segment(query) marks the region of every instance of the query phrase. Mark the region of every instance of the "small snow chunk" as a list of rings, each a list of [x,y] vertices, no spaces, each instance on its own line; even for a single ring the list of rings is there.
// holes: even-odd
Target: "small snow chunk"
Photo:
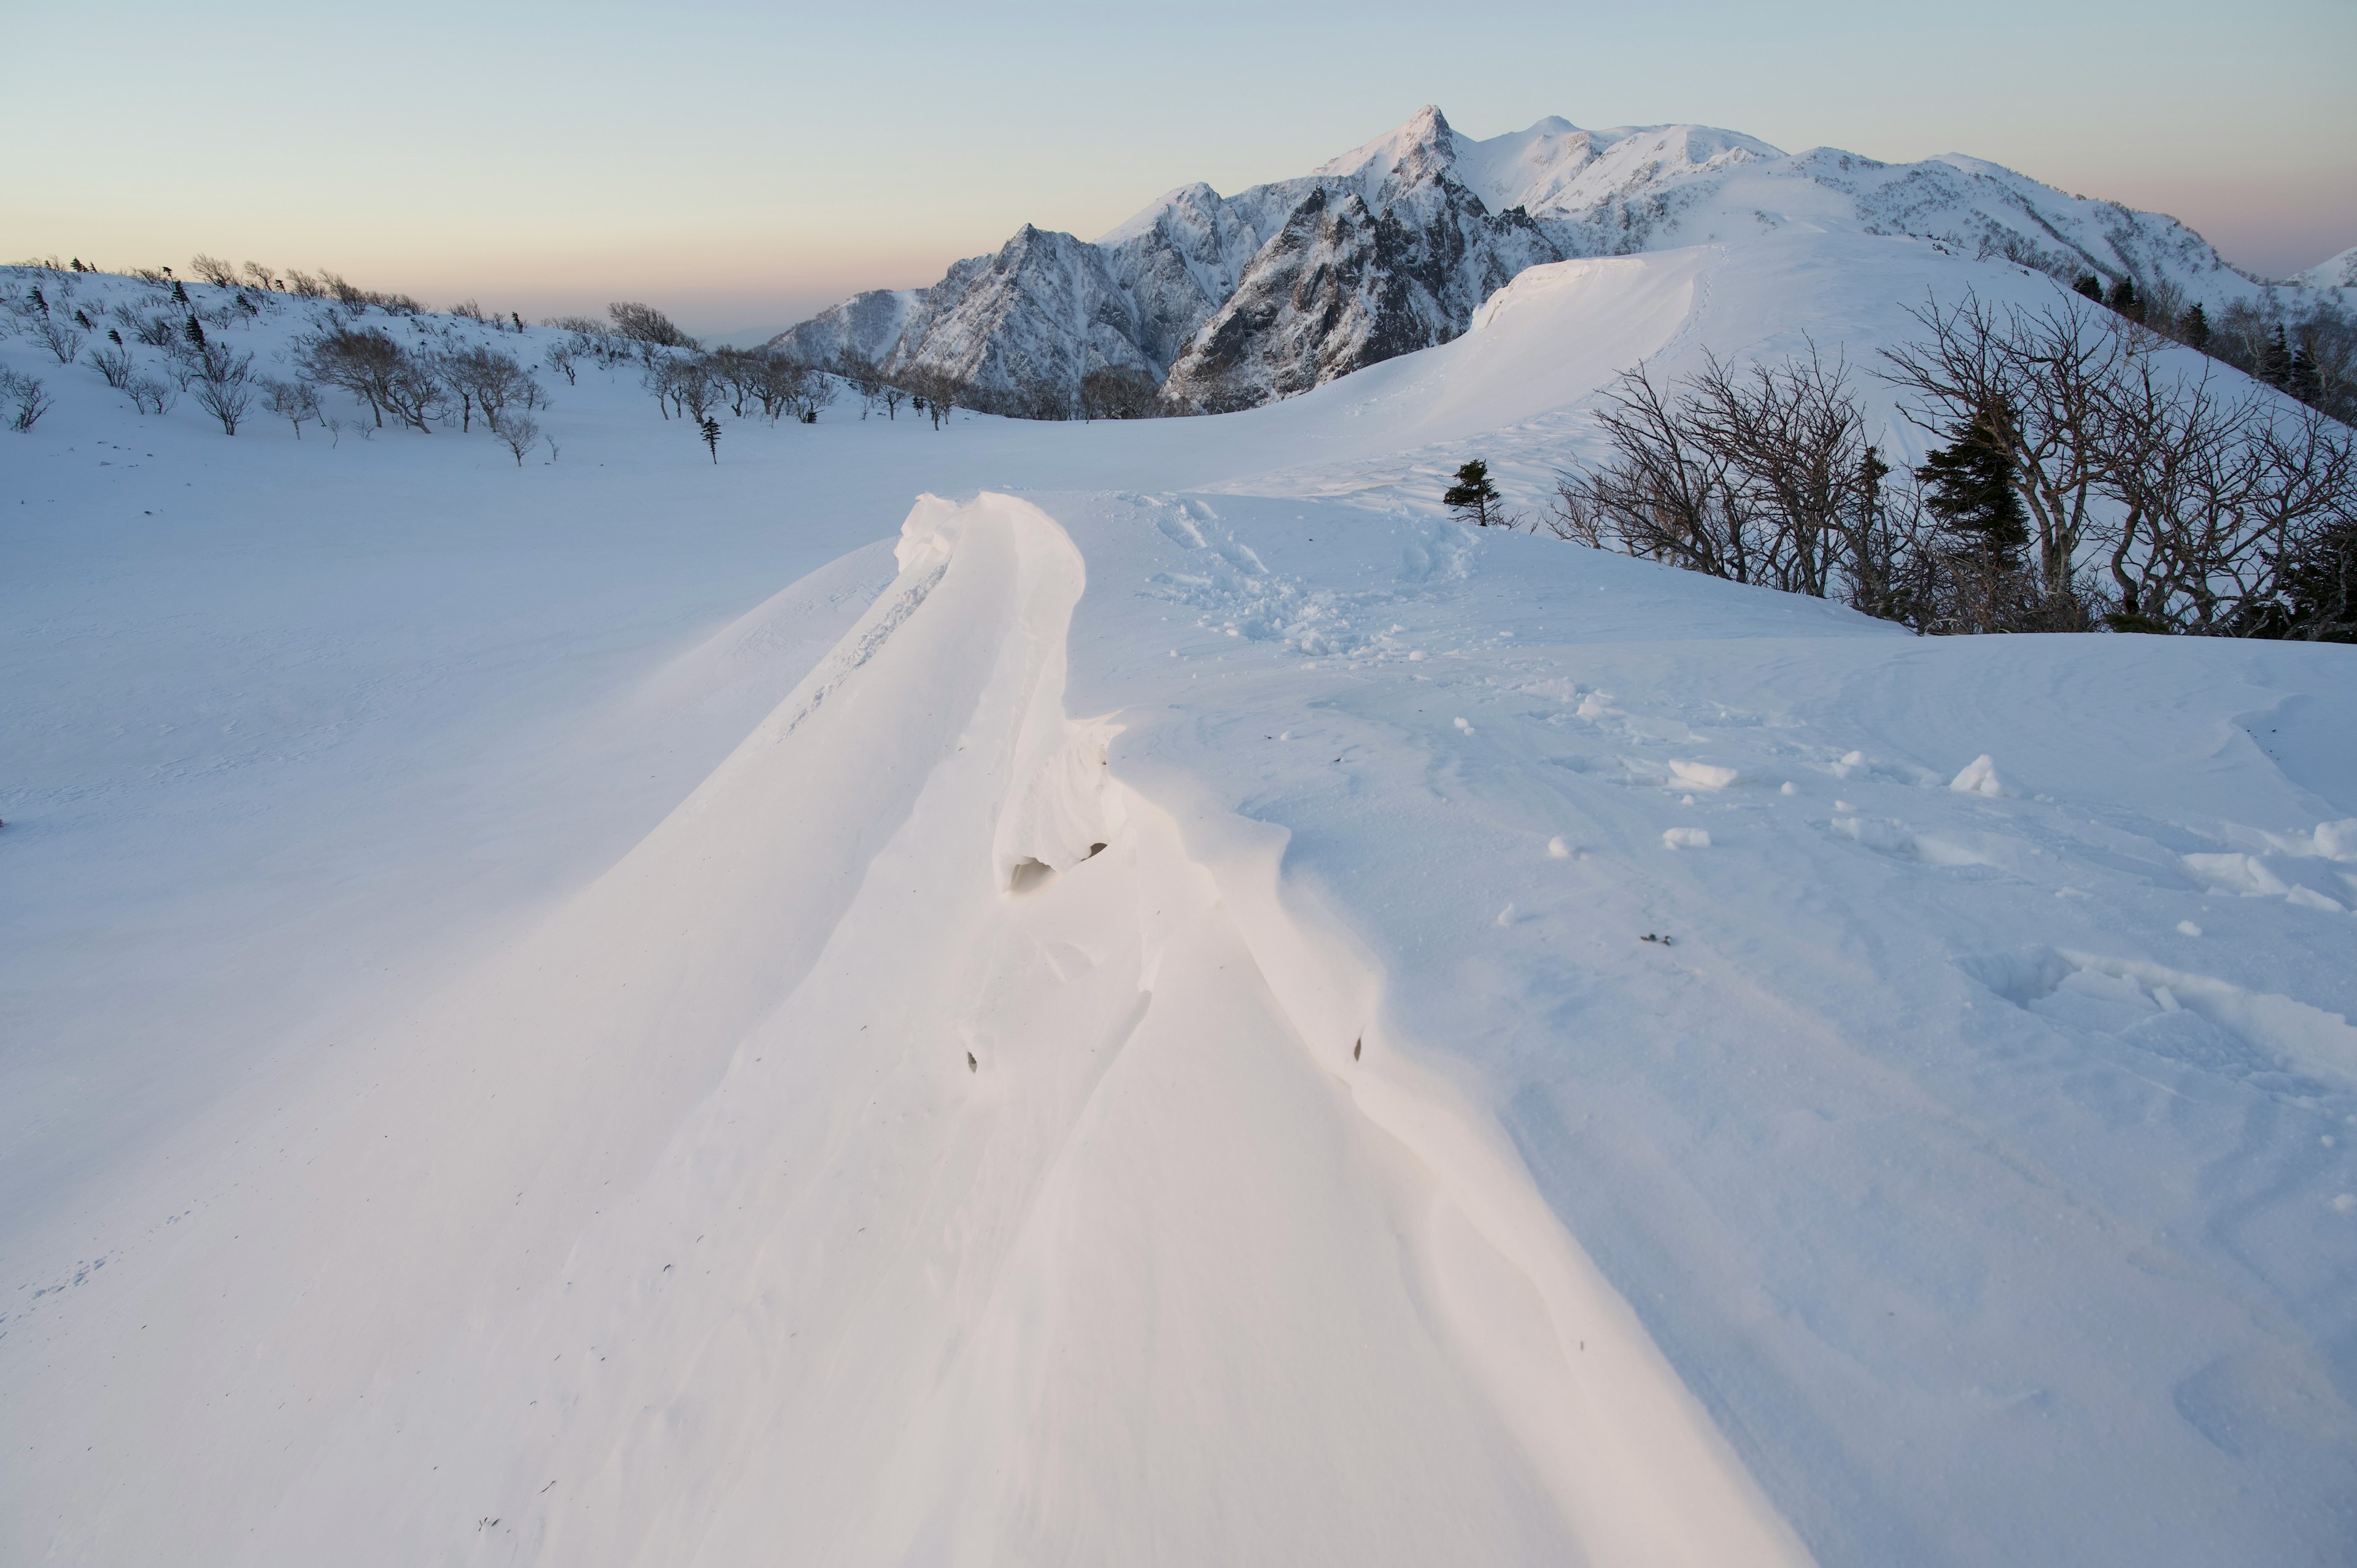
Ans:
[[[2345,1215],[2357,1213],[2357,1195],[2342,1193],[2331,1199],[2331,1207],[2338,1213]]]
[[[1406,656],[1409,661],[1424,661],[1426,656],[1422,650],[1410,650]]]
[[[1678,827],[1665,830],[1663,835],[1663,845],[1669,849],[1710,847],[1712,841],[1706,830],[1688,827]]]
[[[1842,813],[1854,813],[1857,809],[1847,801],[1837,799],[1834,803],[1835,811]]]
[[[1515,905],[1510,901],[1501,910],[1496,919],[1496,924],[1501,927],[1508,927],[1514,923]]]
[[[1550,839],[1547,845],[1547,854],[1551,858],[1568,858],[1570,850],[1564,837],[1557,835]]]
[[[1780,793],[1785,796],[1792,796],[1798,793],[1795,784],[1791,781],[1786,781],[1781,787]]]
[[[1462,715],[1454,719],[1454,725],[1457,729],[1468,735],[1474,733],[1473,727]]]
[[[1693,789],[1725,789],[1738,781],[1738,774],[1734,768],[1691,761],[1673,760],[1668,764],[1672,773],[1683,783]]]
[[[2180,920],[2175,929],[2180,933],[2189,937],[2199,938],[2205,934],[2202,928],[2190,920]]]
[[[1962,770],[1951,782],[1949,788],[1957,792],[1973,793],[1991,798],[2009,796],[2014,792],[2005,786],[1998,774],[1992,757],[1983,753]]]

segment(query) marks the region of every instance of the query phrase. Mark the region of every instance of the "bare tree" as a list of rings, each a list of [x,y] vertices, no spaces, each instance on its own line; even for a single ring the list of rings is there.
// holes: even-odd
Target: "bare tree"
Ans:
[[[521,412],[510,410],[494,422],[492,426],[495,435],[514,456],[517,466],[521,467],[523,456],[540,438],[541,431],[535,421]]]
[[[706,424],[709,412],[721,394],[721,384],[701,360],[681,361],[674,384],[674,398],[688,416],[701,426]]]
[[[316,389],[307,382],[264,377],[261,381],[265,408],[274,416],[287,418],[299,440],[303,424],[307,420],[320,421],[321,410]]]
[[[1163,413],[1158,383],[1149,373],[1132,368],[1103,366],[1087,372],[1082,379],[1080,402],[1083,420],[1146,418]]]
[[[2032,521],[2037,558],[2045,594],[2059,600],[2072,596],[2079,550],[2107,473],[2105,389],[2146,347],[2117,316],[2072,301],[2031,310],[2012,306],[1996,310],[1969,293],[1962,305],[1943,309],[1935,301],[1910,313],[1930,336],[1926,341],[1884,351],[1884,377],[1909,398],[1904,413],[1920,428],[1937,434],[1970,423],[1992,406],[2017,410],[2006,446],[2012,483]]]
[[[51,351],[60,365],[70,364],[78,357],[84,341],[84,334],[68,321],[52,315],[42,315],[32,323],[31,335]]]
[[[613,330],[621,337],[638,342],[662,347],[698,349],[701,344],[675,326],[662,312],[644,303],[624,301],[608,304],[608,314],[613,323]]]
[[[579,352],[569,340],[559,340],[544,348],[542,358],[551,367],[564,375],[569,386],[576,384],[576,373]]]
[[[137,413],[151,415],[160,415],[168,412],[176,396],[172,387],[161,379],[143,376],[132,379],[123,389],[130,398]]]
[[[381,329],[334,326],[297,339],[295,358],[299,375],[314,382],[338,387],[357,398],[371,411],[377,427],[382,427],[384,411],[396,406],[391,386],[409,366],[405,350]]]
[[[221,423],[226,435],[233,435],[251,407],[254,394],[251,355],[238,353],[222,343],[208,343],[195,352],[196,372],[191,392],[199,405]]]
[[[199,252],[191,261],[190,269],[202,281],[221,286],[234,286],[237,281],[237,272],[233,265],[225,260]]]
[[[0,397],[11,404],[10,427],[21,433],[28,433],[51,405],[53,398],[44,391],[42,382],[37,378],[11,371],[0,366]]]
[[[109,387],[122,391],[136,371],[136,362],[126,347],[118,345],[111,348],[96,349],[91,352],[91,362],[100,372]]]

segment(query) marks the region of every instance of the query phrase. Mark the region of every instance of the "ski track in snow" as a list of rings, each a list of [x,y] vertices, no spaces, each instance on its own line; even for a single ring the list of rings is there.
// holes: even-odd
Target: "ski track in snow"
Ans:
[[[1876,342],[1921,288],[1966,279],[1994,298],[2047,285],[1898,241],[1787,233],[1737,245],[1535,269],[1462,338],[1252,414],[1145,425],[735,428],[716,467],[620,385],[557,388],[566,458],[525,471],[457,439],[202,435],[184,416],[135,423],[74,379],[0,489],[27,569],[7,593],[9,959],[0,1320],[0,1556],[71,1562],[1478,1561],[1928,1563],[2329,1561],[2357,1535],[2357,805],[2346,650],[2119,638],[1916,640],[1842,610],[1440,519],[1435,476],[1484,453],[1526,503],[1584,446],[1594,394],[1623,363]]]

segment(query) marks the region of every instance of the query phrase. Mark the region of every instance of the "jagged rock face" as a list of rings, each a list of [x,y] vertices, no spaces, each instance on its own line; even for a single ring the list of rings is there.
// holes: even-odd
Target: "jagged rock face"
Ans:
[[[835,364],[855,354],[896,371],[935,370],[963,381],[972,405],[998,413],[1062,414],[1074,407],[1083,376],[1108,368],[1159,382],[1169,405],[1205,411],[1242,407],[1307,390],[1351,371],[1458,336],[1488,295],[1534,263],[1741,239],[1792,222],[1937,241],[1968,255],[1998,255],[2067,280],[2083,272],[2172,287],[2215,308],[2270,289],[2233,271],[2198,234],[2166,217],[2065,195],[2000,166],[1953,156],[1896,166],[1827,148],[1791,156],[1757,139],[1698,125],[1584,131],[1556,118],[1484,142],[1460,136],[1430,107],[1402,126],[1306,176],[1223,197],[1201,183],[1175,189],[1094,243],[1028,227],[996,255],[961,261],[930,290],[865,293],[774,339],[813,363]],[[2283,287],[2328,290],[2357,279],[2345,256]]]
[[[1102,251],[1070,235],[1027,227],[994,257],[961,264],[928,295],[884,365],[892,371],[918,369],[943,371],[965,386],[970,405],[1008,413],[1060,418],[1089,371],[1105,368],[1134,371],[1158,381],[1164,371],[1139,345],[1144,335],[1135,301],[1113,277]]]
[[[1265,237],[1232,205],[1206,185],[1198,184],[1169,193],[1135,221],[1095,242],[1104,255],[1109,274],[1136,304],[1139,325],[1138,348],[1156,364],[1157,380],[1178,358],[1191,338],[1233,293]]]
[[[1415,170],[1401,188],[1378,191],[1383,209],[1374,209],[1358,190],[1316,186],[1254,258],[1236,289],[1170,371],[1164,394],[1178,406],[1207,412],[1241,408],[1301,392],[1369,364],[1450,339],[1462,331],[1481,302],[1526,266],[1562,257],[1523,213],[1491,215],[1469,190],[1427,168]]]

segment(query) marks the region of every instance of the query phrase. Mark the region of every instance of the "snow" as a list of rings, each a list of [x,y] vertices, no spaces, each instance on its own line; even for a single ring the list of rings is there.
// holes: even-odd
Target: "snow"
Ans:
[[[963,379],[976,405],[1021,412],[1043,395],[1069,404],[1087,372],[1109,367],[1157,381],[1183,407],[1224,410],[1281,398],[1458,336],[1487,298],[1529,267],[1559,260],[1749,243],[1777,231],[1912,237],[1974,259],[2005,258],[2070,283],[2083,274],[2169,287],[2214,313],[2233,303],[2303,311],[2311,293],[2348,284],[2346,255],[2278,285],[2245,277],[2177,220],[2060,191],[1996,164],[1957,154],[1895,166],[1832,147],[1791,154],[1741,133],[1689,124],[1584,130],[1557,116],[1485,140],[1458,132],[1433,104],[1397,127],[1302,176],[1223,196],[1201,181],[1172,188],[1092,243],[1027,225],[995,254],[959,261],[931,290],[863,293],[777,338],[815,363],[851,349],[889,369],[946,371]]]
[[[0,340],[59,401],[5,446],[0,1056],[0,1559],[98,1563],[1257,1561],[1934,1563],[2332,1560],[2356,1533],[2357,696],[2346,649],[2123,637],[1918,639],[1842,609],[1443,518],[1438,477],[1485,454],[1520,507],[1593,440],[1584,411],[1620,366],[1824,345],[1863,362],[1927,289],[2050,298],[2050,281],[1910,240],[1790,227],[1752,241],[1558,263],[1523,274],[1461,338],[1246,414],[1086,426],[823,416],[814,427],[728,424],[716,465],[622,374],[548,383],[554,463],[448,434],[206,430],[192,408],[139,420],[89,371]],[[229,338],[269,360],[300,320],[277,302]],[[45,281],[88,304],[135,285]]]

